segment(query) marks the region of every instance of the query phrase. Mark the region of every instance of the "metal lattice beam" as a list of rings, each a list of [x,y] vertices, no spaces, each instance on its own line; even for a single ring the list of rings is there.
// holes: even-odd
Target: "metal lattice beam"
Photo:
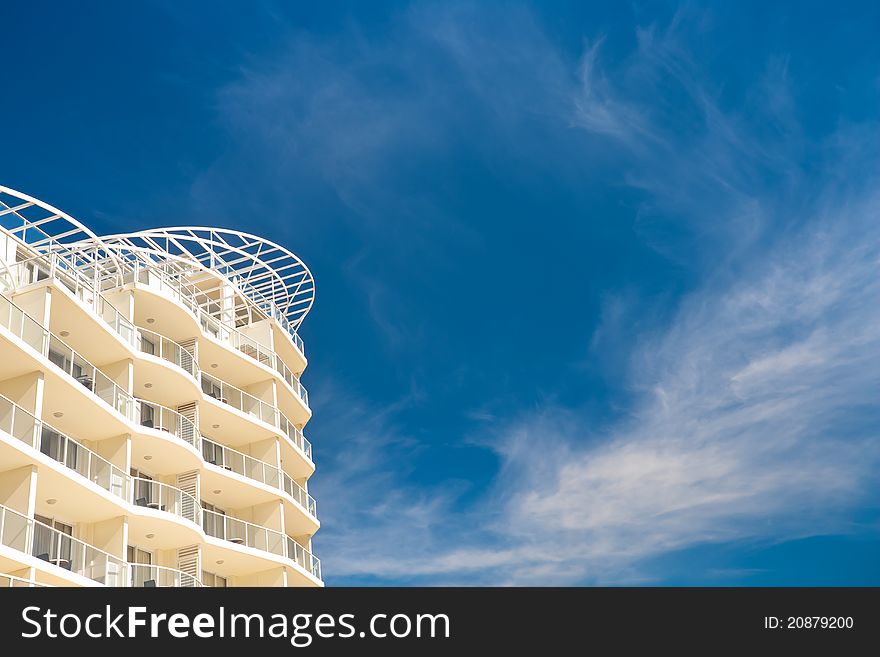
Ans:
[[[306,265],[294,254],[278,244],[251,234],[229,229],[202,227],[183,227],[161,228],[99,237],[85,225],[61,211],[39,200],[0,185],[0,225],[27,247],[42,253],[57,253],[72,267],[100,280],[114,279],[120,281],[137,266],[160,267],[190,285],[199,304],[204,310],[214,313],[221,295],[231,298],[233,317],[252,320],[267,316],[275,318],[293,334],[313,305],[315,292],[314,278]]]

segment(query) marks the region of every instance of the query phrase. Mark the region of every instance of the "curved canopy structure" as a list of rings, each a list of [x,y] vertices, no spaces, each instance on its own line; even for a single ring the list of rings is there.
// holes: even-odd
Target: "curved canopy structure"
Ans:
[[[160,271],[186,289],[205,312],[224,322],[240,325],[266,317],[274,318],[293,336],[314,303],[315,280],[308,268],[295,254],[275,243],[251,234],[229,229],[202,227],[178,227],[150,229],[131,233],[100,236],[71,216],[37,199],[0,185],[0,225],[27,247],[41,253],[53,253],[62,258],[66,267],[97,281],[116,280],[118,285],[137,269]]]
[[[235,317],[238,322],[255,310],[275,319],[292,332],[298,327],[314,302],[315,286],[313,276],[305,264],[292,252],[269,240],[243,232],[228,229],[201,227],[174,227],[148,230],[132,233],[99,237],[103,247],[127,262],[137,260],[150,267],[173,261],[178,268],[195,265],[195,269],[213,275],[219,282],[232,286],[237,292],[234,304]],[[203,276],[198,285],[199,296],[207,305],[219,303],[222,290],[205,284]]]
[[[83,240],[98,240],[97,235],[84,225],[64,212],[42,201],[7,187],[0,185],[0,225],[26,244],[42,252],[63,249]]]

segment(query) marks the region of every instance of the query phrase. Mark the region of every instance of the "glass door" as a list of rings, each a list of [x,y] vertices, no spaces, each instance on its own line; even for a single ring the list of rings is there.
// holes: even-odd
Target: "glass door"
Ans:
[[[131,587],[153,587],[157,586],[157,569],[152,566],[153,556],[151,552],[129,545],[127,548],[127,559],[131,569]]]

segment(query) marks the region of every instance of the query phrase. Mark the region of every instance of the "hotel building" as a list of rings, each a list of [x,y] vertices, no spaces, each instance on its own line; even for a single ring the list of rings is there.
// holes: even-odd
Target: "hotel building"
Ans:
[[[311,445],[302,432],[312,413],[300,377],[308,363],[297,330],[315,299],[313,276],[299,258],[271,241],[233,230],[191,227],[158,229],[100,237],[64,212],[25,194],[0,186],[0,586],[323,586],[320,562],[312,553],[311,539],[319,527],[315,501],[307,491],[314,468]]]

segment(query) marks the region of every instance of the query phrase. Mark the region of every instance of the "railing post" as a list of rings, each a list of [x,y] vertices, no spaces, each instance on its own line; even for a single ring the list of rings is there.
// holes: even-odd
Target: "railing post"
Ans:
[[[9,434],[15,437],[15,429],[16,411],[17,405],[13,402],[11,405],[10,421]]]
[[[31,443],[32,448],[38,449],[39,437],[42,432],[42,421],[35,419],[32,438]]]

